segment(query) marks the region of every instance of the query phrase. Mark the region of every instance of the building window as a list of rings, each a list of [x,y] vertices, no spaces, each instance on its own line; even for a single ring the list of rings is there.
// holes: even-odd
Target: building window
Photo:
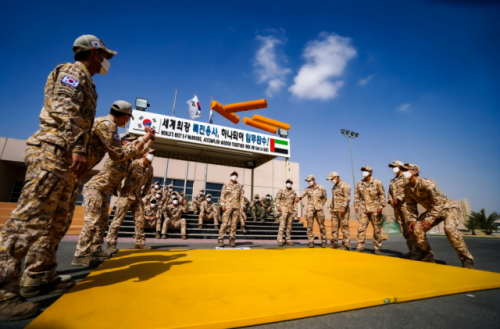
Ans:
[[[167,178],[165,186],[166,185],[167,186],[171,184],[174,186],[174,191],[176,191],[180,193],[184,191],[184,180],[173,179],[169,179]],[[192,200],[193,188],[194,181],[189,181],[188,179],[186,186],[186,193],[185,198],[188,199]],[[163,183],[163,179],[157,179],[159,180],[155,180],[155,182],[157,181],[161,183],[162,184]]]
[[[23,186],[23,182],[21,181],[17,181],[16,183],[15,181],[10,197],[9,202],[13,202],[17,203],[19,198],[20,197]]]
[[[217,203],[219,202],[219,199],[221,195],[221,192],[223,185],[224,184],[210,183],[207,182],[206,184],[205,195],[210,194],[212,195],[212,202]]]

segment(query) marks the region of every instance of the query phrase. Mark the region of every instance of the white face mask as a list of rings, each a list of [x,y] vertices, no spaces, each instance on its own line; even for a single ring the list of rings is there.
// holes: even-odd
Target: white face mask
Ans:
[[[398,167],[393,167],[392,170],[394,174],[398,174],[400,170]]]
[[[146,157],[146,159],[150,162],[152,162],[154,158],[154,155],[152,154],[148,154]]]
[[[161,197],[161,194],[156,194],[156,197],[159,198]]]
[[[151,208],[157,207],[156,206],[156,204],[150,204]]]
[[[178,204],[178,200],[173,200],[173,204]]]
[[[236,181],[238,177],[239,176],[233,175],[230,177],[232,181]]]
[[[209,202],[211,201],[211,198],[209,198],[205,199]]]
[[[161,187],[159,185],[155,185],[154,187],[155,189],[159,189]]]
[[[314,181],[310,181],[308,182],[309,186],[313,186],[314,185]]]
[[[286,183],[286,187],[289,188],[293,187],[292,186],[292,184],[290,183]]]
[[[167,190],[172,191],[173,191],[173,188],[170,188]]]
[[[332,180],[332,182],[335,186],[338,182],[337,180]]]
[[[203,196],[204,194],[204,192],[200,192],[200,195]]]
[[[270,197],[266,197],[267,200],[270,200],[272,198]]]
[[[364,171],[362,173],[363,177],[368,177],[370,174],[370,172]]]
[[[404,173],[403,171],[403,176],[408,179],[413,175],[409,172],[407,171],[405,171]]]
[[[103,56],[103,60],[99,63],[101,63],[101,68],[99,72],[100,75],[106,75],[109,71],[110,65],[111,65],[109,61],[105,58]]]

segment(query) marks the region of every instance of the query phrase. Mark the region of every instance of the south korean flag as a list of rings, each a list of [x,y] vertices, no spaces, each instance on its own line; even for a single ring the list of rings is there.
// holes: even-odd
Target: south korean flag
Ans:
[[[74,88],[77,88],[80,82],[77,80],[73,78],[66,75],[65,75],[61,81],[61,82],[70,86]]]

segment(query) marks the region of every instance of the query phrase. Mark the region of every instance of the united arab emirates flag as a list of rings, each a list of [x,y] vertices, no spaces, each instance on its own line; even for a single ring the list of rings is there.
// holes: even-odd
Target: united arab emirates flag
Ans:
[[[275,139],[271,139],[271,152],[273,152],[288,155],[289,153],[289,145],[288,141]]]

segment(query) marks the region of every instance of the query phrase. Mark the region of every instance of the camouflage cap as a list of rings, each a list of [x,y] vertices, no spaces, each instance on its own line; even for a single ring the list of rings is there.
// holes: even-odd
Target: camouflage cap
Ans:
[[[133,141],[137,139],[137,136],[132,135],[129,133],[124,133],[120,135],[120,139],[122,140],[126,140]]]
[[[390,167],[395,167],[402,166],[400,167],[404,166],[403,162],[399,161],[395,160],[397,161],[395,161],[388,165]]]
[[[238,172],[234,171],[229,175],[232,176],[234,174],[236,174],[236,176],[240,176],[238,174]]]
[[[285,181],[288,182],[289,182],[293,184],[293,180],[290,178],[289,178]]]
[[[417,173],[420,173],[420,170],[418,165],[409,163],[405,163],[407,164],[404,164],[403,168],[407,170],[417,171]]]
[[[119,112],[124,113],[129,115],[134,119],[133,115],[132,114],[132,106],[131,104],[127,102],[122,100],[117,100],[119,101],[116,101],[112,104],[111,109]]]
[[[326,180],[331,180],[335,177],[337,177],[340,175],[336,172],[331,172]]]
[[[172,194],[171,198],[174,199],[178,199],[179,197],[178,193],[176,192],[172,193]]]
[[[211,194],[207,194],[206,197],[206,198],[210,198],[213,196]]]
[[[92,35],[82,35],[75,40],[73,47],[73,51],[75,54],[80,52],[85,51],[92,49],[103,49],[108,54],[107,59],[111,59],[117,52],[107,48],[102,40]]]
[[[156,153],[156,149],[147,149],[149,150],[145,153],[147,154],[151,154],[155,155]]]
[[[173,188],[174,187],[173,184],[170,184],[169,183],[168,188],[172,187]]]
[[[151,198],[150,203],[156,204],[156,199],[152,199]]]
[[[314,175],[308,175],[305,181],[308,181],[315,180],[315,179]]]
[[[361,171],[364,171],[373,172],[373,169],[369,166],[365,166],[361,168]]]
[[[259,198],[259,195],[257,194],[256,193],[254,197],[256,198]]]

